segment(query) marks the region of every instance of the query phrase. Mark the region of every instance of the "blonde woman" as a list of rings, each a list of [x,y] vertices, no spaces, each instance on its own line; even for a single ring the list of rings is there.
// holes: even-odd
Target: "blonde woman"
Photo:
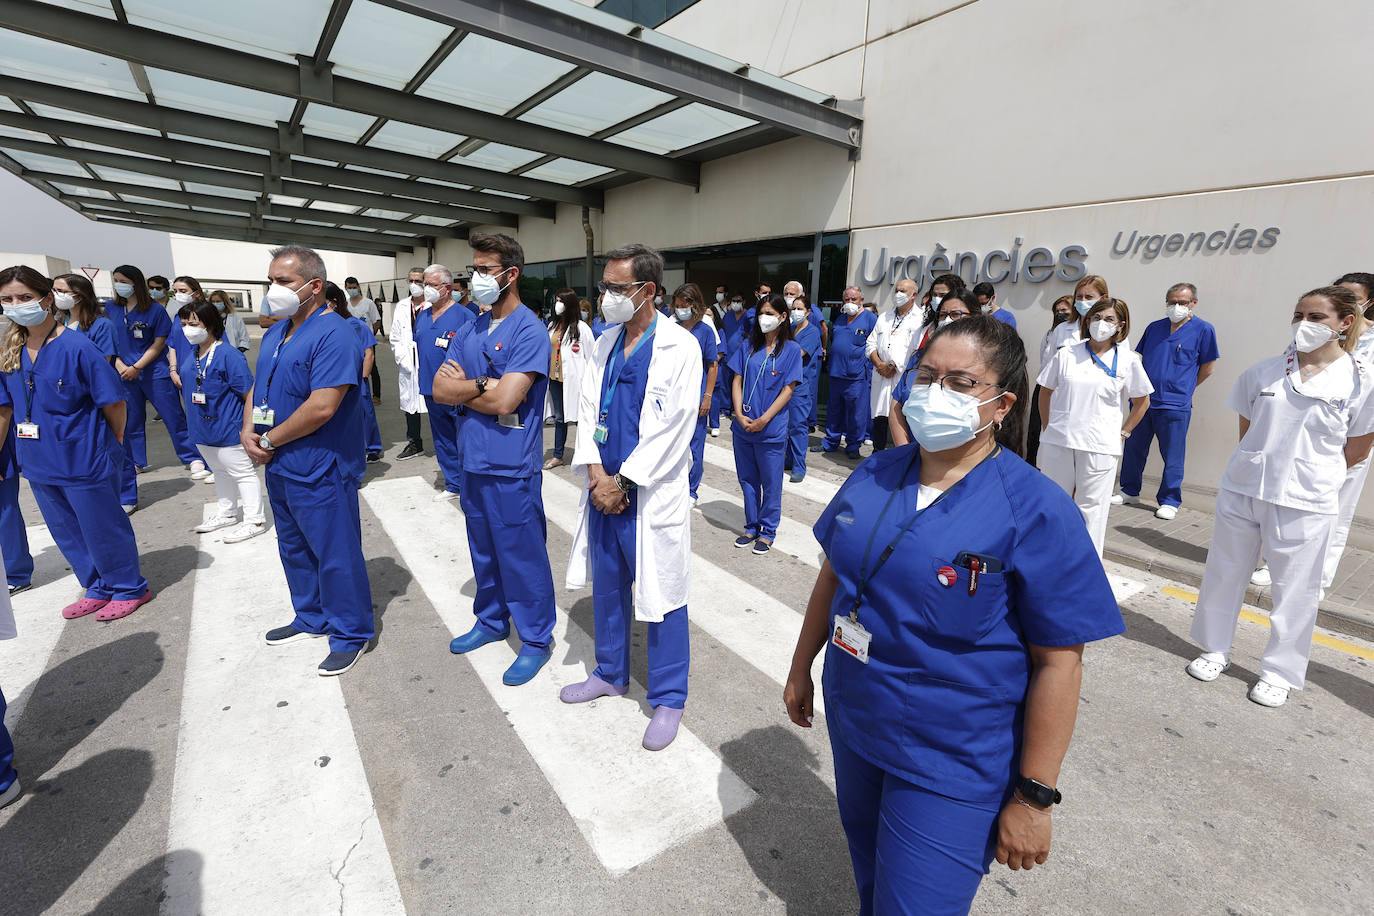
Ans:
[[[207,298],[221,316],[224,326],[223,340],[245,354],[250,348],[250,338],[243,319],[237,315],[229,296],[222,288],[211,292]],[[177,278],[181,280],[191,278]]]

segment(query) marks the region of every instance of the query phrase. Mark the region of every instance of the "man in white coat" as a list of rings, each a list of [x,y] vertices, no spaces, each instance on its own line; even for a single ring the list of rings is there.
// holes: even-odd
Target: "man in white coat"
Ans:
[[[390,346],[398,368],[399,405],[406,416],[407,444],[397,456],[397,460],[407,460],[423,454],[422,425],[420,415],[427,413],[427,407],[419,388],[418,374],[419,364],[418,349],[413,339],[414,322],[420,311],[427,306],[423,288],[424,267],[412,267],[408,273],[410,297],[396,302],[389,337]]]
[[[566,703],[583,703],[603,696],[624,696],[628,687],[631,624],[636,619],[648,622],[648,701],[655,711],[641,742],[647,750],[662,750],[675,738],[686,701],[689,662],[688,585],[691,551],[688,473],[691,465],[690,443],[697,418],[703,368],[700,347],[693,335],[659,314],[652,302],[663,290],[664,259],[660,253],[639,243],[610,251],[604,272],[602,312],[609,326],[596,342],[581,386],[573,470],[585,474],[586,491],[583,496],[565,584],[571,590],[592,583],[597,667],[586,681],[563,688],[561,698]]]
[[[865,352],[874,369],[871,379],[870,401],[873,448],[875,452],[886,448],[888,444],[888,420],[895,388],[912,355],[921,341],[924,324],[922,311],[917,308],[917,285],[912,279],[903,279],[897,283],[893,301],[894,308],[879,315],[875,327],[866,344]]]

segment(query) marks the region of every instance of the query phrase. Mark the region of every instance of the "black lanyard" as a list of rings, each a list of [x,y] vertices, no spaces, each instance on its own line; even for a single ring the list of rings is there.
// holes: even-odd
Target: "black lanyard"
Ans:
[[[30,365],[25,381],[25,396],[26,408],[25,423],[31,422],[32,408],[35,392],[35,380],[36,362],[43,348],[52,337],[58,327],[55,321],[48,333],[40,344],[30,361]],[[61,379],[57,384],[61,385]]]
[[[961,484],[988,460],[1000,452],[1001,447],[995,443],[993,450],[958,481],[942,492],[927,506],[916,511],[882,552],[872,569],[865,572],[876,535],[887,513],[920,454],[919,446],[913,450],[913,454],[896,486],[889,497],[875,523],[866,547],[860,569],[860,577],[849,616],[856,623],[865,588],[891,555],[900,541],[922,515],[939,503],[953,490]]]

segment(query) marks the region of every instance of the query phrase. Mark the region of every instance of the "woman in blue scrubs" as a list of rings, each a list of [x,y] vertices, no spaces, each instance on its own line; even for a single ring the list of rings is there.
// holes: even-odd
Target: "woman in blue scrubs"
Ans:
[[[788,404],[802,378],[801,349],[793,339],[786,301],[775,293],[760,303],[746,340],[729,359],[734,377],[732,388],[736,420],[732,433],[736,468],[744,498],[745,533],[734,541],[737,548],[753,547],[753,554],[762,555],[770,550],[781,516],[782,475],[789,424]]]
[[[360,387],[360,402],[363,418],[365,458],[367,462],[379,461],[383,450],[370,383],[370,377],[375,365],[376,334],[364,319],[352,315],[348,307],[346,293],[330,280],[325,282],[325,298],[329,307],[347,321],[359,341],[362,352]]]
[[[815,312],[804,295],[797,295],[790,307],[790,322],[794,339],[801,351],[802,369],[802,380],[795,390],[788,407],[788,431],[784,468],[791,471],[791,483],[803,481],[807,470],[806,461],[809,442],[809,433],[822,360],[822,341],[821,326],[814,316]]]
[[[121,499],[126,511],[131,513],[137,506],[136,469],[147,469],[146,428],[146,403],[151,400],[162,419],[179,458],[195,475],[204,476],[205,466],[187,434],[185,416],[178,392],[173,382],[166,347],[174,328],[166,309],[151,300],[142,272],[134,266],[124,264],[112,271],[115,299],[106,309],[115,329],[117,355],[114,366],[125,385],[128,421],[124,444],[127,455]]]
[[[62,313],[67,328],[88,338],[112,365],[117,355],[115,328],[111,321],[104,315],[104,310],[96,296],[90,280],[83,275],[70,273],[57,276],[53,281],[54,303]]]
[[[68,331],[57,319],[50,282],[33,268],[18,266],[0,270],[0,307],[13,323],[0,342],[0,426],[14,425],[20,465],[52,536],[87,594],[63,610],[63,617],[73,619],[95,613],[98,621],[125,617],[152,598],[147,581],[140,573],[138,551],[132,527],[119,502],[125,391],[112,367],[84,336]]]
[[[716,333],[708,317],[709,312],[699,285],[688,283],[677,288],[672,297],[673,315],[683,329],[691,333],[701,347],[704,371],[696,424],[691,439],[692,466],[689,472],[689,493],[694,505],[698,497],[698,490],[703,474],[704,450],[721,352]]]
[[[862,914],[966,913],[993,858],[1017,870],[1046,862],[1060,768],[1071,737],[1079,698],[1083,643],[1122,633],[1125,624],[1073,501],[1017,455],[1028,386],[1023,344],[1013,329],[989,316],[976,316],[936,330],[924,352],[905,413],[917,442],[873,455],[854,471],[814,527],[826,556],[809,603],[783,696],[789,716],[800,727],[811,727],[814,710],[811,662],[828,642],[823,685],[841,820],[849,843]]]

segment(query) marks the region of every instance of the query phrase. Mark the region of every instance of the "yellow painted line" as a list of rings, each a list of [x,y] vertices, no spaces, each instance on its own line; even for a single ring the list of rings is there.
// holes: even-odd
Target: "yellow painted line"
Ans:
[[[1312,642],[1329,648],[1370,661],[1374,661],[1374,651],[1339,638],[1320,633],[1314,633]],[[1161,593],[1195,604],[1199,595],[1196,591],[1171,586],[1161,587]],[[1242,620],[1267,627],[1271,624],[1267,616],[1241,608],[1239,616]]]

